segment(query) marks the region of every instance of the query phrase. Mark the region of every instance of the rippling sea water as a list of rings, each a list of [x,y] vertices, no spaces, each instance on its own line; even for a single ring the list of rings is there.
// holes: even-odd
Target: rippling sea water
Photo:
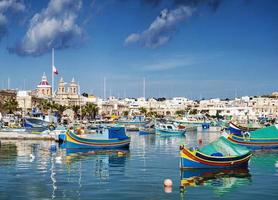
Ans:
[[[278,199],[278,152],[263,152],[257,153],[252,157],[248,171],[225,172],[191,171],[180,172],[179,165],[179,145],[195,146],[199,143],[206,144],[218,137],[218,132],[201,131],[197,133],[187,133],[187,137],[148,135],[140,135],[136,132],[129,133],[132,139],[130,150],[123,155],[116,152],[97,152],[91,153],[69,152],[59,147],[55,153],[49,150],[51,142],[33,141],[8,141],[2,140],[0,151],[0,199],[111,199],[115,200],[136,199],[250,199]],[[163,183],[165,178],[170,178],[173,182],[172,191],[164,192]]]

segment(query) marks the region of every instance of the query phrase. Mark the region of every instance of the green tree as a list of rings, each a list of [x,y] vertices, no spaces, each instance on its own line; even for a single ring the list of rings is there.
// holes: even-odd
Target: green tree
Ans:
[[[129,113],[129,111],[123,111],[123,116],[127,117]]]
[[[67,109],[67,106],[57,104],[56,107],[56,109],[60,116],[62,116],[64,111]]]
[[[38,108],[43,112],[48,112],[48,110],[49,110],[51,105],[50,104],[48,100],[42,99],[42,100],[38,102]]]
[[[75,114],[75,116],[77,116],[79,112],[80,108],[80,106],[76,105],[72,105],[71,108],[74,112]]]
[[[82,96],[87,97],[89,96],[88,93],[84,93],[86,92],[82,93]]]
[[[3,105],[3,107],[4,111],[5,111],[10,114],[15,113],[13,112],[17,111],[18,107],[18,102],[14,99],[9,99],[5,101]]]
[[[189,112],[189,114],[194,115],[198,114],[197,113],[197,109],[191,109]]]
[[[157,112],[153,111],[149,111],[146,115],[148,117],[156,118],[158,116]]]
[[[143,107],[141,107],[139,108],[140,114],[145,115],[147,114],[147,109]]]
[[[87,103],[83,108],[82,111],[84,111],[84,115],[88,116],[89,119],[95,119],[95,118],[98,113],[98,108],[96,104],[91,103]]]
[[[177,110],[175,113],[176,115],[181,116],[185,115],[185,112],[187,111],[183,110]]]

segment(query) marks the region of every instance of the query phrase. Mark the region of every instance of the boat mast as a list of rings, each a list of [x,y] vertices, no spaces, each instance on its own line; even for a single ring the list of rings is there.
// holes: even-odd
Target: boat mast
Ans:
[[[143,79],[143,96],[145,100],[145,76]]]
[[[104,89],[103,93],[104,91],[103,98],[105,101],[106,97],[106,77],[104,77]]]
[[[54,48],[52,48],[52,64],[51,68],[52,80],[52,97],[54,97],[54,74],[53,70],[54,64]]]

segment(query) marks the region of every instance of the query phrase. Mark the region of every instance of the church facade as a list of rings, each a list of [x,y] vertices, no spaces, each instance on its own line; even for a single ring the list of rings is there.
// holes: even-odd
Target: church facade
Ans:
[[[44,72],[41,82],[37,85],[36,93],[37,97],[42,98],[51,99],[51,98],[57,103],[61,105],[70,106],[77,105],[81,105],[82,103],[82,98],[80,94],[79,93],[79,86],[76,82],[74,78],[72,79],[70,83],[65,83],[62,77],[58,83],[58,86],[56,92],[55,90],[53,95],[52,87],[49,83],[45,74]]]

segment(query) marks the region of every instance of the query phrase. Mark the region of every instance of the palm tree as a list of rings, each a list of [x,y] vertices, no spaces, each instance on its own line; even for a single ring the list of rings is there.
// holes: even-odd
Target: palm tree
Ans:
[[[78,117],[78,113],[80,109],[80,106],[76,105],[72,105],[71,108],[74,112],[76,117],[77,115]]]
[[[17,110],[18,108],[18,102],[14,99],[9,99],[5,101],[3,105],[3,109],[10,114],[11,114]]]
[[[123,113],[123,116],[127,117],[129,113],[129,111],[123,111],[122,115]]]
[[[98,108],[97,105],[96,105],[92,103],[87,103],[84,108],[85,116],[86,114],[89,118],[90,119],[95,119],[96,116],[98,112]]]
[[[147,111],[147,109],[143,107],[141,107],[139,108],[140,114],[145,115],[146,115]]]
[[[185,115],[185,112],[187,111],[183,110],[177,110],[175,113],[176,115],[181,116]]]
[[[67,106],[62,105],[58,104],[57,105],[56,103],[55,108],[58,113],[58,115],[59,121],[60,121],[64,111],[67,109]]]
[[[3,104],[4,103],[0,102],[0,112],[4,111],[3,110]]]
[[[188,114],[195,115],[198,113],[197,109],[192,109],[188,112],[190,113]]]
[[[40,101],[39,100],[38,107],[42,112],[48,112],[48,110],[49,110],[51,105],[49,104],[51,103],[47,102],[49,101],[44,99]]]
[[[157,112],[153,111],[151,111],[147,113],[146,116],[149,117],[156,118],[158,116]]]

